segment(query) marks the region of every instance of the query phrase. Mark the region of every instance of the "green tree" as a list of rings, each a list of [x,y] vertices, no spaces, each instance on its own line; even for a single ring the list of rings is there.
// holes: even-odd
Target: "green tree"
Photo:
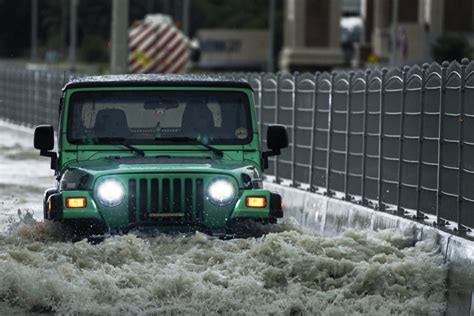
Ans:
[[[28,57],[30,50],[30,37],[31,21],[30,17],[31,13],[31,1],[27,0],[19,0],[15,1],[7,0],[0,0],[0,56],[10,58]]]
[[[458,60],[456,61],[460,62],[464,57],[470,58],[471,54],[471,49],[469,43],[465,37],[461,34],[443,34],[437,38],[436,42],[433,44],[432,49],[433,58],[438,62]]]

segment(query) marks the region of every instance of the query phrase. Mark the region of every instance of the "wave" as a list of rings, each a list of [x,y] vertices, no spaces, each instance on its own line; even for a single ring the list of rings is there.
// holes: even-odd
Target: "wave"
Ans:
[[[396,230],[383,231],[378,233],[349,231],[338,237],[326,238],[291,229],[291,224],[277,232],[270,233],[260,238],[235,239],[224,241],[198,233],[188,236],[161,235],[150,237],[133,234],[110,237],[96,246],[84,240],[74,243],[64,240],[64,231],[55,223],[34,221],[27,217],[18,221],[8,234],[0,237],[0,300],[26,312],[39,312],[101,314],[168,314],[176,315],[229,314],[247,315],[262,314],[315,314],[319,315],[340,314],[437,314],[441,315],[445,309],[445,293],[446,267],[438,252],[435,237],[415,244],[413,233]]]
[[[0,197],[3,195],[13,197],[11,196],[15,195],[19,195],[21,198],[21,195],[42,194],[45,190],[45,185],[41,183],[37,184],[23,184],[5,183],[1,183],[0,181]],[[41,198],[36,202],[41,203]],[[3,194],[2,191],[6,192]]]

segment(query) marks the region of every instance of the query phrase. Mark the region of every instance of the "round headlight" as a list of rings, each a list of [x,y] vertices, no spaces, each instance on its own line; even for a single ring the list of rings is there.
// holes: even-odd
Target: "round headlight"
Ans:
[[[210,183],[207,190],[207,194],[210,201],[214,204],[218,206],[223,206],[231,203],[235,196],[235,189],[233,184],[229,180],[223,179],[216,179]]]
[[[125,193],[124,186],[118,181],[113,179],[109,179],[102,182],[97,186],[96,190],[96,194],[99,201],[102,204],[109,207],[113,207],[119,205],[123,200]]]

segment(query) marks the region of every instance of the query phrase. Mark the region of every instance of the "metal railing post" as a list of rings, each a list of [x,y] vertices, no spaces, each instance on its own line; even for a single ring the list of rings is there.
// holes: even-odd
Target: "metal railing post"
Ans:
[[[446,82],[446,76],[447,68],[450,62],[444,61],[441,68],[441,80],[440,103],[439,108],[438,131],[438,152],[437,169],[436,200],[436,221],[437,225],[441,226],[445,226],[446,222],[441,220],[440,215],[442,199],[442,179],[443,159],[442,155],[444,146],[443,131],[443,117],[445,113],[445,104]]]
[[[46,80],[48,88],[47,89],[47,93],[46,98],[48,101],[48,109],[52,106],[57,104],[56,100],[53,100],[53,92],[52,94],[54,84],[52,84],[52,76],[49,72],[46,79]],[[50,116],[53,117],[54,117],[54,119],[58,118],[59,113],[50,113],[50,115],[48,115],[44,118],[47,120]],[[49,114],[50,110],[46,110],[48,113]]]
[[[402,178],[402,173],[404,150],[404,140],[405,134],[404,130],[405,126],[405,108],[407,89],[406,91],[407,72],[411,69],[407,66],[402,67],[402,87],[401,106],[400,104],[401,109],[400,126],[399,124],[400,133],[399,146],[398,150],[399,156],[398,163],[397,186],[396,211],[397,215],[402,216],[404,215],[404,211],[401,207]]]
[[[332,117],[333,111],[334,89],[334,85],[336,73],[335,75],[334,71],[331,75],[330,100],[329,98],[328,124],[327,146],[326,169],[326,196],[332,196],[330,185],[331,167],[331,155],[332,147],[331,149],[332,135]]]
[[[348,87],[348,92],[346,108],[346,121],[345,148],[345,169],[344,178],[344,199],[347,201],[351,201],[351,198],[348,193],[349,171],[349,153],[350,149],[349,142],[350,144],[351,132],[350,130],[351,126],[350,124],[351,118],[352,86],[353,76],[354,78],[354,72],[350,70],[349,74]]]
[[[20,96],[21,94],[20,104],[18,105],[20,110],[17,118],[17,122],[16,123],[20,125],[26,125],[27,118],[26,117],[26,105],[29,104],[33,104],[31,99],[33,99],[31,96],[32,92],[31,81],[31,79],[27,70],[22,70],[22,82],[21,87],[25,87],[27,91],[21,91],[20,93],[20,88],[19,86],[17,91]]]
[[[464,125],[465,103],[465,91],[466,69],[469,63],[469,59],[463,59],[461,62],[461,70],[460,74],[461,78],[460,87],[460,93],[459,116],[459,125],[458,160],[458,194],[457,201],[458,205],[457,210],[458,234],[466,234],[466,229],[462,223],[463,219],[463,188],[464,182],[463,184],[464,154],[464,131],[463,127]]]
[[[280,74],[277,74],[276,80],[275,95],[275,124],[279,124],[279,106],[280,108],[279,100],[279,96],[280,78]],[[274,167],[275,183],[280,183],[279,174],[279,155],[276,155],[274,161]]]
[[[386,208],[383,203],[382,189],[383,185],[383,164],[384,166],[383,159],[384,131],[384,96],[386,77],[388,70],[387,68],[383,68],[381,78],[380,103],[379,126],[379,148],[378,171],[378,210],[382,211]]]
[[[369,85],[369,78],[371,71],[366,69],[365,76],[365,81],[364,102],[363,109],[364,113],[363,118],[363,124],[362,151],[361,181],[360,186],[361,184],[361,205],[368,205],[368,202],[365,196],[365,191],[366,169],[366,165],[367,143],[367,127],[368,107]]]
[[[11,120],[10,115],[10,110],[12,106],[11,92],[11,81],[10,70],[7,68],[4,73],[3,80],[4,78],[4,88],[3,93],[5,94],[5,98],[3,98],[4,105],[5,107],[4,111],[5,117],[7,120]],[[10,93],[7,93],[7,91],[10,91]]]
[[[424,215],[421,211],[421,195],[422,189],[421,182],[422,172],[423,156],[424,134],[424,117],[425,105],[426,79],[427,71],[429,68],[429,64],[426,63],[422,65],[421,86],[420,109],[420,116],[418,144],[418,162],[417,166],[416,187],[417,185],[416,194],[415,208],[416,212],[416,219],[420,221],[424,219]]]
[[[296,180],[295,182],[296,161],[295,157],[296,151],[296,113],[297,109],[296,98],[296,84],[299,73],[295,73],[293,76],[292,102],[292,141],[292,150],[291,157],[292,161],[291,170],[291,179],[292,183],[291,186],[293,187],[297,187]]]
[[[320,73],[316,72],[314,79],[315,84],[314,87],[313,101],[312,108],[313,112],[311,124],[311,138],[310,142],[311,144],[309,171],[309,191],[313,192],[317,190],[313,188],[313,180],[314,160],[315,134],[316,128],[315,130],[316,125],[317,113],[317,102],[319,83],[318,85]]]
[[[34,87],[33,97],[34,99],[33,104],[33,108],[32,110],[35,115],[37,109],[41,106],[41,101],[39,97],[39,93],[40,89],[43,90],[45,90],[40,88],[41,84],[41,80],[40,79],[41,73],[37,71],[35,71],[34,74],[34,82],[35,80]],[[32,123],[32,121],[29,121],[29,124],[35,124],[35,119],[34,118]]]

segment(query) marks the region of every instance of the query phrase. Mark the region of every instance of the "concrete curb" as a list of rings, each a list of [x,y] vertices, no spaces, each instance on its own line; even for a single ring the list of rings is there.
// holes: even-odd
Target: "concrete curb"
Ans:
[[[447,295],[448,299],[447,315],[469,315],[474,316],[474,242],[447,233],[432,227],[403,218],[340,200],[309,192],[272,183],[265,182],[263,187],[282,195],[284,206],[285,217],[294,217],[301,226],[323,236],[336,236],[348,228],[353,228],[359,230],[377,230],[393,228],[413,229],[417,240],[422,240],[428,236],[434,234],[438,235],[438,243],[448,265]]]

